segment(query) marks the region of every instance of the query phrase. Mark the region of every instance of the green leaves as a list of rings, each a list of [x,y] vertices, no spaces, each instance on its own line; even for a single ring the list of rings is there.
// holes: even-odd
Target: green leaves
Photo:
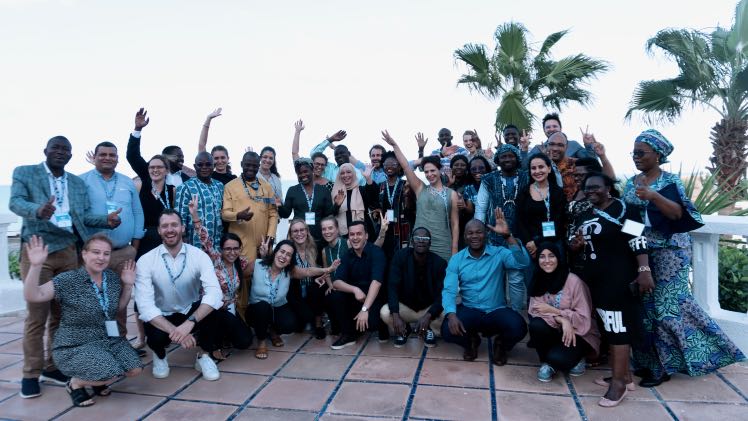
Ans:
[[[733,245],[724,244],[720,244],[719,249],[719,267],[718,271],[719,287],[719,300],[722,309],[744,313],[748,310],[748,250],[744,248],[738,248]]]
[[[635,92],[628,111],[624,117],[629,120],[635,111],[644,111],[649,124],[656,120],[666,120],[671,121],[678,117],[682,111],[681,96],[674,81],[672,80],[661,80],[657,81],[642,81]]]

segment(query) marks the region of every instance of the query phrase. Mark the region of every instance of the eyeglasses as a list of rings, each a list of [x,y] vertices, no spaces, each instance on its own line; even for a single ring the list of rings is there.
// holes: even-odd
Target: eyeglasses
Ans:
[[[228,252],[239,252],[241,248],[239,247],[225,247],[224,246],[223,251]]]
[[[165,166],[161,165],[159,166],[150,166],[149,165],[148,170],[160,170],[165,169]]]
[[[580,174],[578,173],[574,173],[573,176],[574,179],[584,179],[582,178],[586,177],[587,173]]]
[[[431,239],[431,237],[425,236],[414,236],[413,239],[414,242],[429,242]]]
[[[583,188],[584,193],[585,192],[588,192],[599,191],[605,188],[605,186],[601,185],[588,185]]]
[[[195,163],[195,167],[213,167],[213,163],[207,162],[204,162],[200,163]]]
[[[630,155],[635,158],[641,158],[650,153],[652,152],[640,150],[636,150],[631,152],[630,151]]]

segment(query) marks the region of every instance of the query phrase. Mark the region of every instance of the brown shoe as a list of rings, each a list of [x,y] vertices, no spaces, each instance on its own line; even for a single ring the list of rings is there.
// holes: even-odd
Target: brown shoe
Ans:
[[[478,352],[478,348],[480,344],[481,340],[480,336],[478,334],[474,334],[469,337],[469,346],[465,350],[462,358],[466,361],[473,361],[477,358]]]
[[[502,345],[501,339],[497,336],[495,336],[493,344],[493,358],[492,363],[498,366],[504,366],[507,362],[507,355],[506,351]]]

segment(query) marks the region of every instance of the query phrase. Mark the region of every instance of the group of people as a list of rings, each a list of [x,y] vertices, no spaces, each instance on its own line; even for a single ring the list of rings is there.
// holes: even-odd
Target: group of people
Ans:
[[[646,388],[661,384],[674,372],[701,376],[745,357],[695,302],[687,286],[691,252],[689,231],[702,224],[678,177],[660,169],[674,147],[661,133],[648,129],[635,139],[632,156],[639,174],[626,182],[623,192],[618,191],[614,172],[601,143],[584,130],[581,144],[567,138],[556,113],[542,119],[546,140],[530,149],[531,136],[510,124],[497,136],[498,148],[484,147],[476,131],[467,130],[459,147],[448,129],[438,131],[439,148],[426,155],[427,137],[417,133],[418,157],[410,160],[387,130],[369,152],[370,165],[355,158],[344,144],[345,130],[327,137],[304,158],[299,154],[303,121],[296,122],[292,144],[293,166],[299,183],[283,191],[272,146],[245,152],[235,175],[225,146],[206,147],[210,126],[222,109],[209,113],[202,127],[193,169],[185,166],[182,148],[173,144],[146,161],[140,151],[148,113],[138,110],[125,157],[137,176],[134,180],[117,172],[118,147],[109,141],[98,144],[88,158],[95,168],[79,177],[64,171],[72,156],[72,143],[61,135],[48,140],[43,163],[14,169],[10,209],[23,218],[21,268],[28,309],[23,341],[24,359],[21,398],[40,396],[39,380],[65,384],[75,406],[92,406],[95,396],[107,396],[114,381],[141,373],[145,344],[153,353],[152,376],[159,379],[170,376],[166,349],[173,343],[196,351],[195,367],[207,381],[221,378],[216,363],[257,341],[256,359],[269,358],[269,345],[283,347],[282,334],[308,331],[319,341],[333,334],[332,349],[348,348],[366,331],[376,331],[379,340],[401,347],[417,335],[426,347],[437,346],[437,338],[462,346],[464,360],[476,360],[482,338],[492,339],[492,363],[506,365],[508,352],[528,334],[540,360],[537,380],[549,382],[557,371],[581,376],[587,365],[609,360],[613,375],[594,380],[608,389],[598,404],[615,407],[634,386],[632,372]],[[126,309],[133,295],[140,331],[133,345],[125,338]],[[290,218],[285,239],[275,238],[279,218]],[[45,361],[43,341],[47,325],[52,350]],[[332,162],[324,153],[333,148]]]

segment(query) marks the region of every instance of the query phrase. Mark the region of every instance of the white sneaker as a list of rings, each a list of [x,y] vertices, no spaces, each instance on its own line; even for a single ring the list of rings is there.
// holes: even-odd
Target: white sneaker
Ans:
[[[209,355],[206,353],[201,356],[197,358],[195,365],[196,370],[202,373],[203,379],[210,381],[217,381],[220,377],[220,373],[215,363]]]
[[[170,373],[170,370],[168,362],[166,358],[162,359],[158,358],[158,357],[154,351],[152,354],[153,361],[152,366],[152,374],[154,378],[161,379],[168,377]]]

